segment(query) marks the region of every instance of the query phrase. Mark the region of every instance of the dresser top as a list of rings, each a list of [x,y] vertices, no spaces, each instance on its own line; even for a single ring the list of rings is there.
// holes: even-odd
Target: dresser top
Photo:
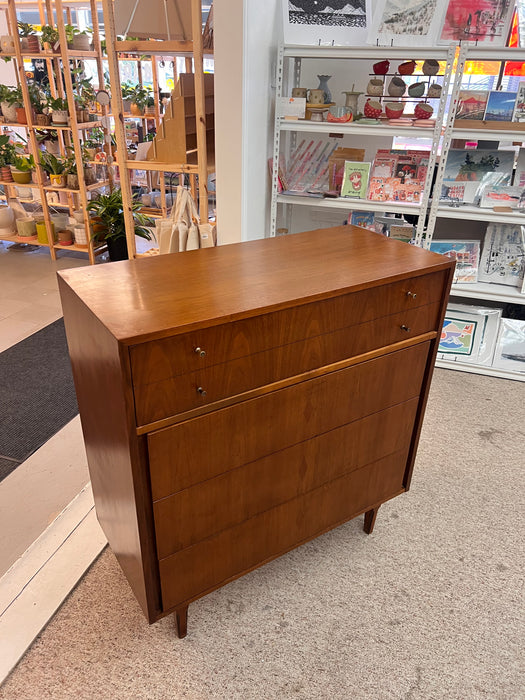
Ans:
[[[77,295],[119,341],[130,344],[255,315],[334,296],[452,267],[454,262],[445,257],[351,225],[180,253],[141,258],[134,260],[59,271],[58,275]]]

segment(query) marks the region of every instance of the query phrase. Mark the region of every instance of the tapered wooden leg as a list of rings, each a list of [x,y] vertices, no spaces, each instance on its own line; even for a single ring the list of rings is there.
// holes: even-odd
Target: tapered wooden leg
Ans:
[[[178,638],[182,639],[186,636],[187,632],[187,618],[188,606],[185,606],[176,610],[174,614],[177,631]]]
[[[379,509],[379,506],[366,512],[364,518],[364,530],[366,534],[371,534],[374,528],[375,523],[377,514]]]

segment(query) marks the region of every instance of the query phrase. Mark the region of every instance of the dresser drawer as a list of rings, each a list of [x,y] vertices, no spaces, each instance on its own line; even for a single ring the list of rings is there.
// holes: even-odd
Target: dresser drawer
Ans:
[[[163,559],[159,563],[163,608],[167,610],[183,602],[196,597],[265,562],[359,514],[368,508],[394,496],[402,490],[407,455],[407,451],[401,451],[337,479],[316,489],[258,515],[236,526]]]
[[[441,300],[445,281],[445,273],[438,272],[369,289],[250,318],[223,324],[137,345],[130,348],[130,355],[134,386],[145,385],[280,346],[332,332],[350,326]]]
[[[154,503],[154,515],[158,557],[162,558],[242,522],[258,514],[393,453],[409,448],[419,399],[415,398],[409,401],[340,427],[207,480]]]
[[[236,359],[231,361],[153,383],[134,386],[137,424],[142,425],[190,410],[262,386],[327,365],[425,333],[437,330],[440,308],[440,302],[430,304],[344,328],[339,330]]]
[[[147,435],[153,500],[159,499],[207,479],[394,405],[419,396],[428,355],[429,341],[354,366],[318,377],[151,433]]]

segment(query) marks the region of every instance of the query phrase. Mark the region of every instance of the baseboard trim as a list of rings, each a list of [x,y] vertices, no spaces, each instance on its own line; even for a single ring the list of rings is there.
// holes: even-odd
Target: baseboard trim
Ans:
[[[89,567],[106,545],[107,541],[96,519],[91,488],[89,483],[0,579],[0,685],[4,681],[41,631],[46,625]]]

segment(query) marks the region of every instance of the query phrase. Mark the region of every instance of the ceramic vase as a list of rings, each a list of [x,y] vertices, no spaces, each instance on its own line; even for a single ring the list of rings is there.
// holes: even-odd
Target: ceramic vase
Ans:
[[[327,75],[318,75],[319,83],[318,89],[324,91],[324,103],[328,103],[332,102],[332,98],[330,90],[328,86],[328,80],[333,76]]]
[[[355,91],[343,91],[342,94],[346,95],[345,103],[345,107],[350,108],[353,114],[357,114],[358,110],[358,97],[364,93]]]

